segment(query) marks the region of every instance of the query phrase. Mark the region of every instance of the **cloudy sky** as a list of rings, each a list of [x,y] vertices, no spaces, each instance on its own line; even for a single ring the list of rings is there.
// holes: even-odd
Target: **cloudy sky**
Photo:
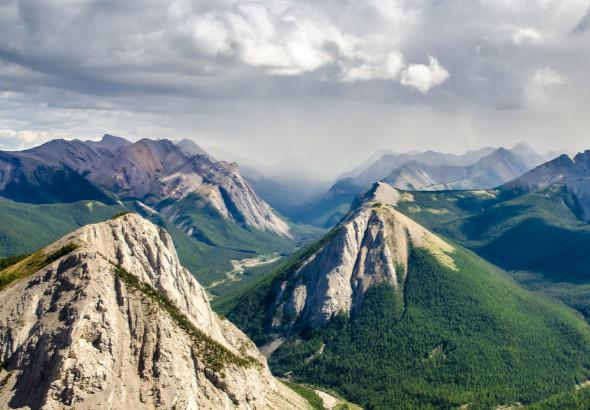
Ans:
[[[107,132],[135,139],[141,137],[192,138],[205,147],[216,147],[269,164],[296,165],[304,172],[330,175],[355,166],[377,149],[463,151],[485,145],[511,145],[524,140],[542,151],[552,149],[579,150],[590,147],[588,95],[590,91],[590,0],[155,0],[133,1],[105,0],[0,0],[0,149],[19,149],[53,138],[97,138]]]

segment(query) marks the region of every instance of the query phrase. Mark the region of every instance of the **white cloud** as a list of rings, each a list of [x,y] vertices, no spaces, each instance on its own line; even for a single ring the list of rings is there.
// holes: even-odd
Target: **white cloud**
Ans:
[[[404,66],[404,57],[400,52],[394,51],[387,55],[380,58],[373,58],[373,62],[367,59],[360,64],[343,65],[341,81],[348,82],[365,81],[377,79],[387,79],[392,80],[397,78]]]
[[[23,149],[21,148],[29,147],[40,141],[48,139],[49,135],[48,132],[43,131],[25,130],[18,131],[11,129],[0,129],[0,146]]]
[[[558,85],[563,85],[567,82],[567,78],[550,67],[547,66],[536,70],[531,80],[536,84],[541,86]]]
[[[222,54],[228,54],[231,50],[229,33],[224,24],[223,24],[211,14],[209,13],[202,16],[197,16],[193,22],[193,35],[199,49],[206,53],[211,55]]]
[[[346,50],[348,39],[339,29],[327,22],[322,23],[306,17],[299,17],[283,10],[269,7],[262,3],[241,1],[229,10],[220,10],[203,18],[196,18],[194,22],[196,46],[212,54],[232,55],[247,65],[264,68],[271,74],[284,75],[295,75],[313,71],[334,61],[334,57],[326,50],[329,44]]]
[[[449,73],[432,55],[429,59],[429,65],[417,64],[410,64],[402,73],[401,84],[408,87],[412,87],[425,94],[433,87],[441,84],[449,78]]]
[[[348,82],[375,79],[396,79],[403,66],[403,57],[395,46],[401,35],[393,35],[377,48],[371,41],[336,23],[319,6],[317,10],[309,5],[301,5],[287,1],[280,7],[273,2],[237,1],[231,8],[218,10],[194,19],[194,37],[196,47],[205,53],[232,56],[248,66],[261,68],[273,75],[300,75],[312,72],[331,65],[340,67],[341,73],[336,79]],[[406,21],[413,24],[416,18],[413,13],[402,8],[394,0],[388,7],[382,0],[376,0],[370,5],[387,20]]]
[[[511,39],[514,44],[517,45],[531,44],[532,45],[541,45],[544,41],[544,35],[535,29],[533,28],[519,28],[514,29]]]

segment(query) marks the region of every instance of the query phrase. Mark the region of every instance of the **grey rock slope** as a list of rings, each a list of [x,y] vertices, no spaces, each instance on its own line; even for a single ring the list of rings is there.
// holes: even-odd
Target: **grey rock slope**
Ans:
[[[370,287],[380,283],[388,283],[397,291],[401,303],[408,264],[408,256],[411,247],[426,248],[444,265],[454,268],[454,262],[451,255],[453,247],[441,239],[396,210],[394,206],[403,194],[387,184],[381,182],[375,184],[367,194],[356,202],[354,209],[342,223],[332,231],[332,235],[291,274],[280,285],[273,304],[272,330],[280,334],[287,333],[296,326],[320,326],[339,313],[355,314],[361,306],[365,294]]]
[[[42,254],[49,255],[73,243],[78,247],[26,277],[11,284],[0,293],[0,408],[87,409],[103,408],[116,409],[165,408],[188,409],[307,409],[306,402],[272,377],[264,359],[249,339],[230,323],[212,312],[204,290],[189,272],[180,265],[170,237],[166,232],[135,214],[129,214],[109,221],[84,227],[42,250]]]
[[[259,197],[239,173],[236,165],[215,160],[205,155],[193,155],[186,143],[180,146],[170,141],[143,139],[134,143],[107,134],[100,142],[54,140],[33,149],[21,152],[0,152],[0,195],[12,199],[25,201],[27,197],[35,197],[34,192],[37,187],[43,188],[54,184],[59,174],[66,172],[70,179],[81,185],[86,184],[79,195],[71,195],[71,201],[83,199],[100,199],[100,195],[93,191],[104,189],[124,199],[136,199],[155,207],[161,201],[171,200],[178,201],[191,194],[198,195],[224,217],[244,225],[285,236],[290,236],[288,225],[274,213],[270,206]],[[55,195],[48,194],[34,202],[51,201]]]

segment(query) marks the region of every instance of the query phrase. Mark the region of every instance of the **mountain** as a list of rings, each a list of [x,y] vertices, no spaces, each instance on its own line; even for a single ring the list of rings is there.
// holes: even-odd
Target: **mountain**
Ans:
[[[54,140],[37,148],[20,152],[0,152],[0,195],[14,200],[33,203],[62,202],[75,202],[83,199],[98,200],[107,203],[114,202],[112,196],[94,183],[85,178],[83,174],[88,172],[92,169],[92,165],[98,162],[103,154],[79,141],[68,142],[61,140]]]
[[[521,159],[529,169],[531,169],[547,161],[545,157],[534,150],[531,146],[524,142],[520,142],[510,149],[511,153],[515,155]],[[552,153],[547,153],[546,155],[550,156]],[[548,159],[553,159],[552,157]]]
[[[0,405],[4,408],[94,408],[107,405],[112,408],[231,408],[306,409],[310,407],[306,401],[272,377],[264,358],[249,339],[229,322],[217,316],[210,308],[205,291],[188,271],[180,265],[170,237],[166,232],[135,214],[127,214],[106,222],[82,228],[0,272],[0,381]]]
[[[492,190],[433,192],[409,192],[396,207],[411,218],[469,248],[493,263],[510,271],[512,276],[521,283],[535,290],[541,291],[561,300],[579,311],[590,321],[590,258],[587,251],[590,247],[590,225],[588,221],[589,198],[588,193],[589,180],[588,151],[576,155],[573,159],[565,155],[543,164],[511,182]]]
[[[507,184],[504,188],[522,192],[533,192],[558,184],[566,187],[574,195],[580,216],[586,221],[590,221],[590,150],[574,155],[573,159],[566,155],[563,155],[536,168],[530,172],[515,180]]]
[[[175,143],[181,150],[185,155],[190,156],[198,155],[211,156],[207,152],[196,143],[192,140],[188,139],[183,139]]]
[[[375,182],[386,178],[398,168],[403,165],[410,162],[415,161],[432,166],[448,165],[453,166],[465,166],[470,165],[478,161],[482,158],[492,153],[494,149],[489,147],[485,147],[475,151],[469,151],[462,155],[449,154],[432,151],[398,154],[390,154],[382,156],[369,167],[359,174],[352,176],[353,183],[364,188],[368,187]]]
[[[297,221],[326,227],[333,226],[349,210],[348,206],[355,196],[367,189],[374,182],[382,180],[400,189],[415,190],[483,189],[496,187],[521,175],[531,169],[530,163],[537,161],[537,157],[521,157],[526,150],[525,145],[516,145],[515,152],[503,148],[493,149],[487,147],[476,151],[471,151],[461,156],[450,154],[443,154],[430,151],[422,153],[390,155],[386,155],[358,176],[339,180],[324,194],[310,203],[296,214],[290,216]]]
[[[164,200],[181,200],[192,194],[198,195],[205,204],[212,207],[224,218],[261,230],[289,237],[289,226],[274,214],[269,206],[256,195],[249,185],[240,175],[235,164],[215,161],[204,155],[188,155],[177,145],[167,140],[153,140],[145,139],[127,144],[111,136],[105,136],[101,142],[93,143],[78,141],[54,140],[35,148],[22,152],[0,152],[0,196],[19,201],[36,203],[53,202],[72,202],[85,199],[100,200],[107,196],[100,191],[105,190],[124,199],[139,200],[153,206]],[[79,195],[35,195],[33,191],[40,187],[41,192],[69,192],[68,186],[74,186]]]
[[[88,140],[84,141],[85,144],[92,147],[98,151],[105,150],[108,152],[114,152],[123,147],[131,144],[131,142],[123,138],[109,134],[105,134],[100,141]]]
[[[446,165],[432,166],[415,161],[403,165],[397,169],[390,175],[384,181],[400,189],[413,190],[483,189],[496,187],[521,175],[531,169],[508,150],[500,148],[471,165],[467,166],[454,166]]]
[[[381,158],[388,155],[393,156],[400,155],[394,151],[390,150],[379,150],[375,152],[368,158],[356,167],[351,170],[346,172],[342,174],[337,178],[338,180],[355,177],[365,171]]]
[[[188,156],[173,142],[165,140],[142,140],[133,142],[107,135],[100,142],[55,140],[30,150],[19,152],[0,152],[0,257],[29,253],[58,239],[66,233],[85,224],[98,222],[126,210],[137,212],[170,232],[184,264],[190,268],[206,286],[226,278],[226,274],[233,271],[233,261],[291,253],[304,242],[322,234],[318,229],[287,224],[254,190],[239,172],[236,165],[220,161],[202,155]]]
[[[273,373],[287,375],[296,380],[332,388],[367,408],[495,408],[520,403],[529,404],[570,389],[587,378],[590,371],[590,328],[576,313],[551,299],[524,290],[506,274],[460,246],[433,233],[396,209],[399,203],[411,201],[411,193],[401,192],[384,183],[377,183],[353,204],[351,212],[324,238],[300,252],[280,267],[261,278],[247,290],[222,306],[221,310],[256,342],[268,356]]]

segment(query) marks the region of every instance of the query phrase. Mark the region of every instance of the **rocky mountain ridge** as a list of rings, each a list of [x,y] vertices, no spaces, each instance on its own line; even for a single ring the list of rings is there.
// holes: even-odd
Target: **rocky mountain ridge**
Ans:
[[[504,190],[512,190],[521,193],[525,193],[537,191],[547,188],[553,185],[561,185],[566,187],[575,197],[577,202],[575,207],[577,208],[581,218],[586,221],[590,221],[590,149],[577,154],[572,157],[564,154],[553,160],[543,164],[518,178],[504,185]]]
[[[0,152],[0,195],[17,201],[29,198],[40,203],[50,201],[57,194],[59,200],[101,199],[113,194],[123,199],[139,200],[157,209],[160,202],[168,200],[180,200],[191,194],[196,194],[225,218],[250,227],[284,236],[290,236],[288,225],[274,213],[271,207],[259,197],[239,173],[236,164],[217,161],[206,155],[191,155],[199,148],[181,141],[180,146],[168,140],[157,140],[143,139],[133,143],[117,137],[106,135],[99,142],[54,140],[35,148],[20,152]],[[74,181],[85,188],[67,198],[60,197],[57,187],[44,197],[33,195],[35,188],[55,185],[56,175],[63,175],[59,180]]]

